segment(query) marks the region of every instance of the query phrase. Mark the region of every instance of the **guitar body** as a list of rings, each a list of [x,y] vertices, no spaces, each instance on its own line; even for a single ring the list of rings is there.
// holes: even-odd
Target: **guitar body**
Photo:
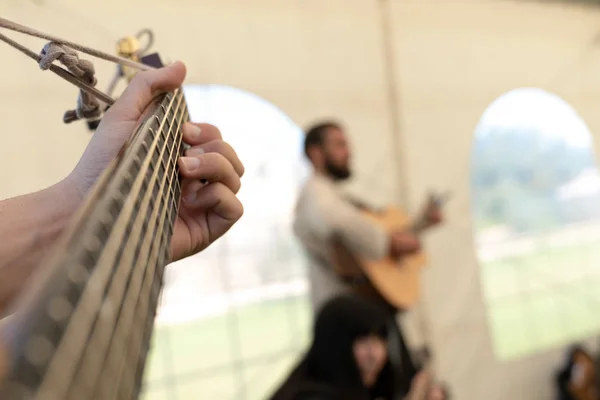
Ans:
[[[421,270],[427,261],[427,257],[422,251],[405,257],[399,261],[387,257],[378,261],[362,260],[356,257],[338,241],[334,241],[333,248],[333,261],[336,272],[343,280],[352,281],[355,292],[370,297],[382,299],[391,306],[397,309],[407,309],[418,301],[420,294],[420,276]],[[368,210],[362,210],[363,215],[380,226],[387,232],[410,228],[411,221],[405,212],[395,207],[390,207],[381,212],[375,212]]]
[[[421,251],[404,258],[399,262],[388,257],[378,261],[363,261],[363,267],[366,275],[384,298],[395,307],[403,309],[414,305],[419,299],[421,290],[420,277],[421,270],[427,262],[427,256]],[[371,212],[365,212],[366,216],[389,232],[404,228],[408,229],[410,224],[408,216],[399,209],[391,207],[381,214],[375,214]]]

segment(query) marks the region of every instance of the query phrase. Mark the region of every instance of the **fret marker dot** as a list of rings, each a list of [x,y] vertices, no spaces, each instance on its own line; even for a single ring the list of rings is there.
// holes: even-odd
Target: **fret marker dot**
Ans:
[[[90,240],[89,245],[90,250],[98,250],[101,248],[102,244],[100,240],[97,236],[93,236]]]
[[[71,267],[68,272],[68,277],[71,282],[78,284],[85,283],[88,278],[89,275],[87,271],[83,266],[79,265],[74,265],[76,266]]]
[[[55,297],[49,302],[48,307],[48,314],[54,321],[59,322],[64,320],[68,318],[72,310],[72,306],[65,297]]]
[[[46,338],[42,336],[33,336],[28,342],[26,347],[25,354],[27,359],[32,365],[37,366],[42,366],[50,357],[52,353],[53,347],[52,343]]]

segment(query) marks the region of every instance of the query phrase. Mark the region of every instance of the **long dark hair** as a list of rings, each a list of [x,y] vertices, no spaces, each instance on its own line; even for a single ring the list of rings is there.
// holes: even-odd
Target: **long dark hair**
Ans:
[[[277,392],[272,396],[270,400],[295,400],[300,393],[317,392],[321,394],[328,393],[328,398],[337,399],[367,400],[379,397],[390,400],[394,390],[391,366],[388,361],[380,373],[377,383],[370,389],[364,386],[353,353],[353,344],[358,338],[375,335],[387,340],[388,331],[386,314],[378,305],[364,298],[345,295],[334,298],[326,303],[319,312],[314,327],[314,338],[310,349]]]

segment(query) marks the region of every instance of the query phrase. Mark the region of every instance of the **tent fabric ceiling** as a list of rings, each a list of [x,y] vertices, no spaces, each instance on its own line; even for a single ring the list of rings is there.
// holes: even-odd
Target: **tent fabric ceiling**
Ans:
[[[414,212],[430,188],[449,188],[454,192],[445,226],[425,241],[431,262],[424,275],[424,295],[419,314],[407,315],[407,322],[416,339],[429,338],[435,358],[435,369],[441,379],[449,383],[458,400],[547,400],[553,393],[552,375],[562,359],[562,348],[507,362],[497,360],[492,348],[474,245],[470,197],[470,170],[473,133],[482,114],[497,97],[517,87],[538,87],[562,97],[582,116],[594,136],[596,153],[600,155],[600,53],[593,45],[600,24],[600,13],[589,7],[567,7],[541,2],[483,0],[451,1],[443,0],[389,1],[392,23],[393,51],[401,132],[398,146],[406,171],[396,171],[393,135],[382,52],[380,0],[301,0],[284,2],[273,0],[209,0],[205,1],[107,0],[93,7],[76,0],[45,0],[42,5],[16,0],[0,2],[0,15],[111,52],[117,38],[151,26],[157,35],[155,44],[168,59],[183,59],[188,64],[188,83],[220,83],[247,90],[275,104],[301,127],[320,117],[335,116],[347,125],[356,153],[357,182],[351,187],[376,202],[399,202],[397,183],[403,176],[407,208]],[[40,72],[36,64],[5,47],[0,47],[3,69],[0,84],[10,107],[3,105],[0,156],[0,199],[48,186],[69,174],[90,138],[83,126],[64,126],[61,121],[62,112],[74,103],[76,90],[50,74]],[[101,81],[108,82],[115,66],[98,61],[97,68]],[[377,187],[368,186],[370,172],[385,171]],[[42,42],[25,38],[21,41],[31,48],[41,48]],[[426,321],[422,330],[414,321]]]

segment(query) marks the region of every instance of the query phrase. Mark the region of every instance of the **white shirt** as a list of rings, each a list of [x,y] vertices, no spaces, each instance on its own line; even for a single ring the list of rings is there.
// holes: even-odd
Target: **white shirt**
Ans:
[[[301,190],[296,206],[293,229],[295,234],[300,241],[308,256],[309,264],[308,270],[311,289],[311,302],[315,313],[329,298],[344,292],[348,289],[346,284],[339,279],[334,272],[329,256],[331,243],[334,236],[338,239],[359,258],[377,260],[386,256],[389,248],[389,236],[384,230],[363,216],[360,211],[347,199],[331,179],[319,174],[316,174],[309,178]]]

